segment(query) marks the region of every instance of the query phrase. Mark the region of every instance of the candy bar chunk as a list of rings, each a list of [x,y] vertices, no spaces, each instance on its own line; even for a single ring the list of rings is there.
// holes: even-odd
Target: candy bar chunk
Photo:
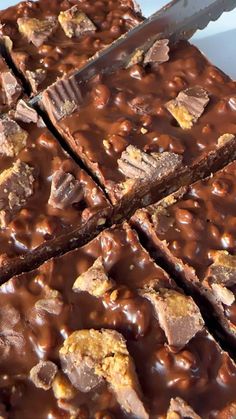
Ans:
[[[192,298],[182,294],[174,290],[167,289],[163,289],[158,292],[153,290],[145,291],[140,291],[141,295],[149,300],[153,306],[155,314],[159,321],[161,327],[164,331],[169,345],[178,348],[182,348],[203,328],[204,324],[200,311],[192,299]]]
[[[153,153],[149,154],[140,150],[134,146],[130,145],[123,152],[118,162],[118,166],[121,171],[127,178],[134,179],[141,179],[145,180],[155,178],[161,178],[175,171],[176,168],[180,166],[182,161],[182,157],[174,153],[169,152],[157,153]]]
[[[15,103],[22,93],[22,88],[16,77],[15,77],[11,71],[7,71],[0,74],[1,79],[2,87],[5,93],[8,105],[10,106]]]
[[[83,197],[83,189],[81,183],[70,173],[68,173],[61,169],[60,169],[53,173],[52,180],[51,191],[48,203],[55,208],[60,209],[64,209],[76,203],[79,203]]]
[[[171,399],[169,408],[166,419],[201,419],[199,415],[197,415],[194,411],[185,401],[178,397],[174,399]]]
[[[52,387],[53,381],[57,373],[58,368],[57,367],[53,362],[49,361],[40,361],[38,364],[33,367],[30,371],[30,377],[33,382],[37,388],[41,388],[45,390],[49,390]]]
[[[155,63],[160,64],[168,61],[169,59],[169,40],[167,39],[162,39],[164,40],[159,40],[155,42],[145,55],[144,60],[144,64],[153,63]]]
[[[58,315],[61,313],[63,307],[63,303],[61,295],[59,291],[51,289],[47,286],[43,287],[45,288],[46,292],[45,298],[40,299],[35,303],[35,307],[40,313],[45,312],[49,314]]]
[[[207,278],[208,282],[227,286],[231,286],[236,284],[236,255],[231,255],[226,251],[216,251],[213,256],[214,261],[210,266],[207,273]]]
[[[14,157],[18,155],[18,154],[26,145],[28,133],[21,128],[15,121],[8,118],[0,120],[0,154],[5,155],[9,157]]]
[[[34,169],[27,164],[19,160],[16,161],[11,168],[7,169],[0,174],[0,224],[3,229],[9,223],[14,214],[22,208],[26,204],[27,200],[33,193],[33,186],[34,180],[33,171]]]
[[[86,330],[76,331],[66,339],[63,346],[60,351],[60,357],[63,370],[68,376],[74,386],[83,392],[88,392],[105,379],[116,395],[117,399],[121,406],[126,412],[134,415],[141,419],[148,418],[148,416],[140,397],[140,389],[132,358],[129,355],[124,338],[121,334],[113,330]]]
[[[19,120],[26,123],[37,123],[39,119],[38,115],[35,109],[34,109],[30,106],[23,100],[21,100],[23,99],[19,100],[17,104],[15,113],[14,115],[15,119]]]
[[[90,294],[96,297],[101,297],[107,292],[111,290],[115,285],[114,281],[109,278],[105,270],[102,257],[100,256],[89,269],[78,277],[73,285],[73,289],[75,292],[86,291]]]
[[[33,93],[37,93],[38,89],[38,88],[45,79],[46,77],[46,71],[43,69],[39,68],[33,71],[29,70],[26,70],[26,74],[32,89]]]
[[[17,22],[19,30],[27,39],[29,43],[30,42],[34,44],[34,46],[39,47],[48,39],[57,27],[57,21],[55,17],[49,17],[46,19],[40,20],[35,18],[23,17],[22,18],[18,18]]]
[[[96,31],[96,27],[86,14],[80,11],[79,7],[76,5],[69,9],[60,13],[58,19],[67,37],[71,38],[74,37],[79,37],[84,34],[89,32],[93,32]]]
[[[235,135],[227,133],[226,133],[222,135],[218,138],[218,139],[217,143],[218,147],[223,147],[225,144],[230,142],[234,140],[235,139]]]
[[[60,80],[56,83],[44,91],[42,95],[42,100],[45,107],[49,113],[52,120],[58,121],[64,117],[69,115],[73,113],[79,106],[82,102],[82,97],[80,89],[77,81],[74,76],[67,79]]]
[[[182,129],[191,129],[194,123],[196,123],[202,114],[209,101],[209,97],[206,90],[198,86],[192,87],[180,92],[176,98],[166,103],[166,107],[173,116],[177,121]]]

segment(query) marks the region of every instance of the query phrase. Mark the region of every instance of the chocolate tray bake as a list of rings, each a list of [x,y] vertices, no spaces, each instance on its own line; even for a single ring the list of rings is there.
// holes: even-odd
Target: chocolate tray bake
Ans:
[[[96,229],[105,224],[106,218],[110,213],[110,206],[103,193],[86,172],[80,168],[78,164],[73,161],[46,127],[36,111],[29,107],[21,100],[15,110],[0,120],[0,151],[1,155],[0,166],[0,265],[0,276],[1,280],[13,273],[18,273],[32,264],[46,259],[56,252],[66,251],[72,246],[85,241],[91,234],[95,234]]]
[[[191,297],[185,295],[162,269],[156,265],[139,243],[136,233],[127,224],[103,232],[90,243],[59,258],[51,259],[34,271],[13,278],[0,287],[0,319],[1,331],[0,360],[0,387],[1,417],[18,418],[107,418],[169,418],[233,418],[236,413],[235,395],[236,379],[236,367],[227,354],[223,352],[205,328],[200,312]]]
[[[157,201],[161,196],[173,191],[177,187],[190,182],[220,167],[236,156],[236,84],[211,64],[206,59],[195,47],[185,42],[169,47],[168,40],[161,40],[156,43],[142,59],[142,63],[133,64],[141,58],[134,56],[129,68],[116,71],[111,74],[99,75],[86,84],[79,86],[74,76],[60,81],[48,88],[43,94],[43,104],[58,130],[72,149],[83,161],[104,187],[117,210],[118,214],[130,212],[133,208]]]
[[[165,198],[158,204],[137,211],[133,218],[134,224],[144,233],[152,247],[156,248],[184,283],[189,290],[199,293],[205,296],[209,302],[205,307],[205,312],[214,313],[223,328],[232,339],[236,348],[236,212],[236,163],[235,161],[209,178],[199,181],[188,187],[180,189],[177,193]]]
[[[32,92],[37,93],[55,81],[85,64],[88,58],[112,42],[122,34],[142,21],[142,16],[132,0],[109,0],[89,1],[67,0],[40,0],[36,1],[25,1],[0,12],[0,36],[15,66],[28,82]]]
[[[174,43],[165,38],[133,54],[127,65],[107,73],[102,73],[79,84],[76,70],[87,64],[89,59],[118,38],[144,20],[141,11],[134,0],[39,0],[25,1],[0,12],[0,145],[0,419],[236,419],[236,83],[207,60],[198,49],[186,41]]]

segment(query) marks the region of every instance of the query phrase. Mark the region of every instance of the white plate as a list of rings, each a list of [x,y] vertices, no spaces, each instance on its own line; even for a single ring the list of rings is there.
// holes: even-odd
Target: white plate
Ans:
[[[210,24],[203,31],[199,31],[193,36],[192,42],[202,50],[213,63],[219,67],[236,80],[236,10],[232,11],[234,12],[226,13],[216,22]],[[141,5],[144,15],[148,16],[153,13],[168,2],[165,0],[139,0],[139,4]],[[0,7],[1,9],[17,3],[15,0],[0,0]],[[198,0],[191,0],[196,1]]]

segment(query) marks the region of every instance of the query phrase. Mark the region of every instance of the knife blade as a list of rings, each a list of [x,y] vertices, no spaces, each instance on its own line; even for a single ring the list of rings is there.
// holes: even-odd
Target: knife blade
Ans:
[[[102,51],[98,53],[88,61],[88,63],[69,77],[72,81],[76,91],[76,85],[86,82],[97,74],[101,74],[105,72],[111,72],[120,67],[126,67],[136,52],[140,51],[145,54],[155,41],[167,38],[171,42],[190,38],[197,29],[204,29],[210,21],[214,21],[218,19],[223,12],[233,10],[236,6],[236,0],[173,0],[138,26],[128,32]],[[61,82],[60,80],[46,90],[43,94],[31,99],[30,103],[33,107],[42,100],[41,104],[42,106],[50,95],[50,90],[53,86],[55,92],[57,89],[57,84],[63,82],[63,78]]]
[[[214,21],[218,19],[223,12],[233,10],[236,6],[236,0],[174,0],[147,19],[142,23],[130,31],[94,57],[82,68],[75,73],[77,81],[85,81],[98,74],[105,72],[111,72],[115,69],[126,65],[138,49],[145,53],[153,44],[156,40],[161,39],[168,38],[172,43],[182,39],[189,39],[197,29],[204,29],[210,21]]]

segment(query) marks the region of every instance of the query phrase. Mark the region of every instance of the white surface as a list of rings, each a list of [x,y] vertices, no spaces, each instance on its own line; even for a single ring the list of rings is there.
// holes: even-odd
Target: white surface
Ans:
[[[214,64],[219,67],[236,80],[236,9],[232,12],[226,13],[216,22],[210,24],[202,31],[198,31],[194,36],[192,42],[200,48]],[[141,6],[145,16],[148,16],[153,13],[168,2],[167,0],[137,0]],[[17,0],[0,0],[0,7],[1,9],[17,3]],[[196,1],[198,0],[191,0]]]

